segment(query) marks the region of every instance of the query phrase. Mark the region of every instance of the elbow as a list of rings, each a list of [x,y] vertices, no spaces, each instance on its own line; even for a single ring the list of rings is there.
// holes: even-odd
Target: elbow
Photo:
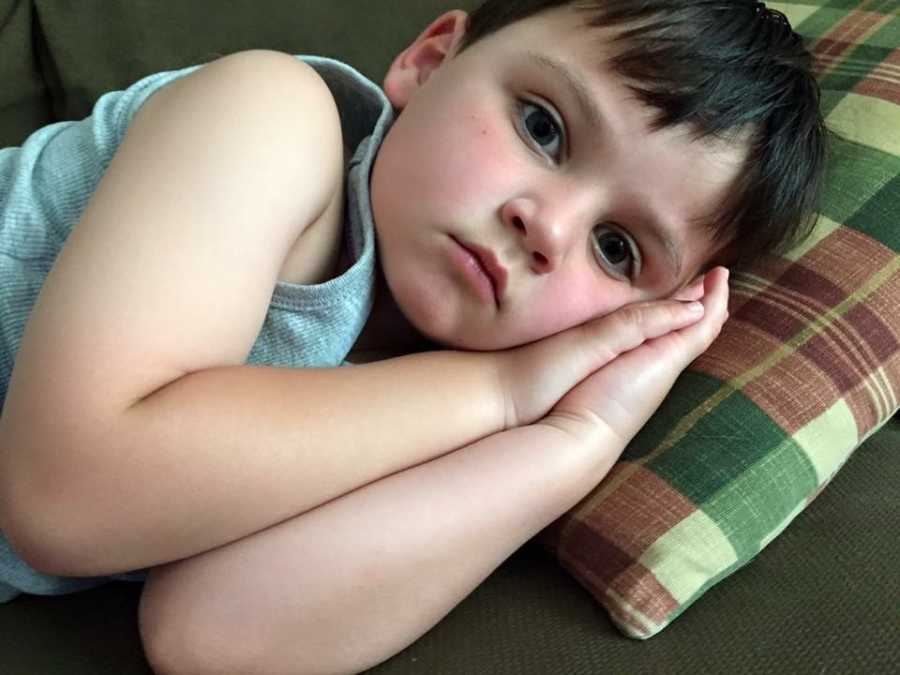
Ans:
[[[9,545],[22,561],[34,570],[42,574],[57,576],[76,576],[66,564],[68,557],[44,535],[40,528],[22,518],[20,513],[9,509],[4,503],[2,518],[2,531]]]
[[[74,499],[72,486],[47,478],[36,480],[24,471],[10,470],[7,448],[0,446],[0,455],[4,458],[0,472],[0,529],[10,546],[25,563],[39,573],[55,576],[91,576],[98,574],[97,543],[88,534],[85,525],[86,505],[80,504]]]
[[[83,577],[96,576],[108,573],[108,562],[100,556],[105,547],[83,534],[84,530],[68,513],[48,509],[43,505],[26,501],[9,508],[4,501],[1,528],[9,545],[28,566],[41,574],[64,577]]]
[[[10,490],[4,485],[0,518],[0,528],[10,546],[22,561],[38,573],[55,576],[87,576],[91,575],[75,563],[83,553],[72,549],[71,540],[72,524],[49,513],[49,509],[34,500],[19,497],[14,490]]]

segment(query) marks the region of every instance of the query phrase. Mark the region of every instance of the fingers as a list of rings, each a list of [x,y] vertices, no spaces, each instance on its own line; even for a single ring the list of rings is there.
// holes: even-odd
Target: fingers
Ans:
[[[720,333],[721,329],[728,317],[728,285],[729,271],[723,267],[716,267],[703,277],[703,285],[704,293],[701,301],[704,307],[704,314],[701,320],[685,328],[678,330],[678,334],[686,343],[688,351],[687,358],[693,360],[707,349]]]
[[[498,377],[509,401],[507,418],[512,421],[507,427],[530,423],[546,414],[556,402],[576,385],[625,353],[646,345],[644,352],[634,354],[640,363],[636,372],[651,376],[654,368],[673,372],[669,380],[707,348],[718,333],[727,315],[727,270],[717,268],[703,277],[687,297],[697,294],[702,300],[684,302],[672,299],[628,305],[612,313],[532,343],[497,353]],[[621,368],[629,372],[628,380],[633,386],[636,376],[628,364],[633,360],[625,356]]]
[[[700,302],[681,302],[667,299],[623,307],[610,314],[533,343],[498,354],[498,370],[504,391],[510,392],[507,418],[515,421],[514,426],[532,421],[542,416],[575,385],[622,354],[656,338],[669,335],[699,322],[704,316],[704,304]]]
[[[707,302],[707,309],[712,311],[713,315],[720,316],[723,322],[727,315],[728,291],[728,281],[730,274],[728,269],[720,266],[715,268],[704,276],[704,291],[705,305]]]
[[[729,270],[723,267],[716,267],[704,276],[704,296],[702,301],[705,307],[704,322],[697,327],[698,331],[707,330],[707,346],[715,339],[728,316],[728,306],[729,290],[728,286]]]
[[[624,307],[611,314],[582,325],[580,338],[587,347],[591,360],[590,368],[596,369],[615,358],[620,354],[635,348],[648,341],[695,324],[703,318],[706,311],[705,304],[697,301],[683,302],[672,300],[662,300],[653,302],[635,304]]]
[[[693,301],[700,300],[704,295],[704,280],[706,275],[700,275],[688,285],[680,289],[670,296],[670,299],[682,301]]]
[[[706,350],[718,335],[728,315],[728,269],[718,266],[699,279],[699,301],[686,302],[667,300],[626,306],[607,316],[583,325],[586,342],[594,347],[591,355],[593,368],[599,368],[623,353],[648,343],[668,352],[672,363],[682,363],[683,368]],[[698,293],[696,289],[685,297]]]

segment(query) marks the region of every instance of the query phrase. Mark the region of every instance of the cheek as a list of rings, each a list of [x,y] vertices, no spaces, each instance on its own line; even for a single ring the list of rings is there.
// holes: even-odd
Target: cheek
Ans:
[[[421,145],[428,149],[427,170],[414,172],[413,180],[418,184],[418,194],[427,194],[434,205],[455,210],[490,205],[505,197],[511,187],[510,182],[516,174],[510,143],[510,132],[507,122],[484,113],[459,111],[457,117],[443,117],[436,121],[435,128],[421,139]]]
[[[632,301],[627,286],[611,280],[598,282],[597,276],[589,273],[568,275],[564,278],[559,277],[545,287],[539,298],[531,304],[529,311],[532,333],[536,339],[570,328],[592,319],[604,316]]]

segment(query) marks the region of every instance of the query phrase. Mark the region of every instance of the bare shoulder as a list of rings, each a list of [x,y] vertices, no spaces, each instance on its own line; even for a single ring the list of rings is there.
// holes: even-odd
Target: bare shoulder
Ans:
[[[162,91],[178,88],[177,82],[202,81],[210,87],[210,93],[224,89],[228,93],[234,94],[240,91],[246,94],[256,94],[262,96],[268,93],[274,93],[287,104],[300,102],[305,106],[311,106],[309,113],[327,115],[333,120],[337,113],[335,102],[327,85],[314,68],[295,56],[280,51],[261,49],[250,49],[221,57],[203,66],[190,75],[163,89]]]
[[[330,89],[315,69],[293,55],[271,50],[253,49],[234,53],[211,62],[189,75],[173,82],[156,92],[137,113],[133,124],[147,124],[147,118],[175,117],[192,120],[211,136],[217,131],[233,138],[236,130],[240,132],[243,146],[250,152],[246,160],[265,153],[269,168],[266,174],[275,186],[279,180],[290,180],[295,187],[298,172],[303,180],[303,188],[293,194],[297,204],[305,204],[306,224],[312,223],[328,206],[335,192],[342,184],[344,165],[344,147],[339,113]],[[184,125],[188,134],[196,130],[190,125]]]
[[[333,121],[338,121],[335,102],[328,86],[314,68],[295,56],[280,51],[261,49],[252,49],[234,53],[220,58],[205,65],[190,76],[208,81],[212,85],[238,89],[244,92],[263,95],[267,92],[274,93],[287,104],[302,103],[310,113],[326,115]]]

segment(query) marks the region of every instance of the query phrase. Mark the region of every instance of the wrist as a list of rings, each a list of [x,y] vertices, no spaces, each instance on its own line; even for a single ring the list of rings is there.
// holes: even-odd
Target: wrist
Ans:
[[[620,456],[630,439],[624,439],[600,420],[595,420],[577,414],[552,412],[533,425],[552,430],[558,435],[566,439],[559,447],[568,454],[568,460],[573,462],[579,467],[578,471],[583,475],[585,495],[604,479]]]
[[[563,411],[553,411],[536,423],[559,430],[579,442],[589,442],[597,439],[600,434],[598,423],[587,416]]]
[[[537,422],[536,416],[528,414],[523,405],[524,400],[523,393],[526,389],[537,386],[537,382],[528,377],[528,363],[522,358],[521,347],[489,353],[492,360],[497,386],[496,391],[496,404],[502,412],[503,430],[507,430]]]
[[[589,411],[574,412],[570,411],[554,410],[536,423],[545,426],[550,427],[567,435],[576,443],[584,446],[609,448],[620,452],[627,444],[630,439],[623,437],[619,434],[602,419]]]

